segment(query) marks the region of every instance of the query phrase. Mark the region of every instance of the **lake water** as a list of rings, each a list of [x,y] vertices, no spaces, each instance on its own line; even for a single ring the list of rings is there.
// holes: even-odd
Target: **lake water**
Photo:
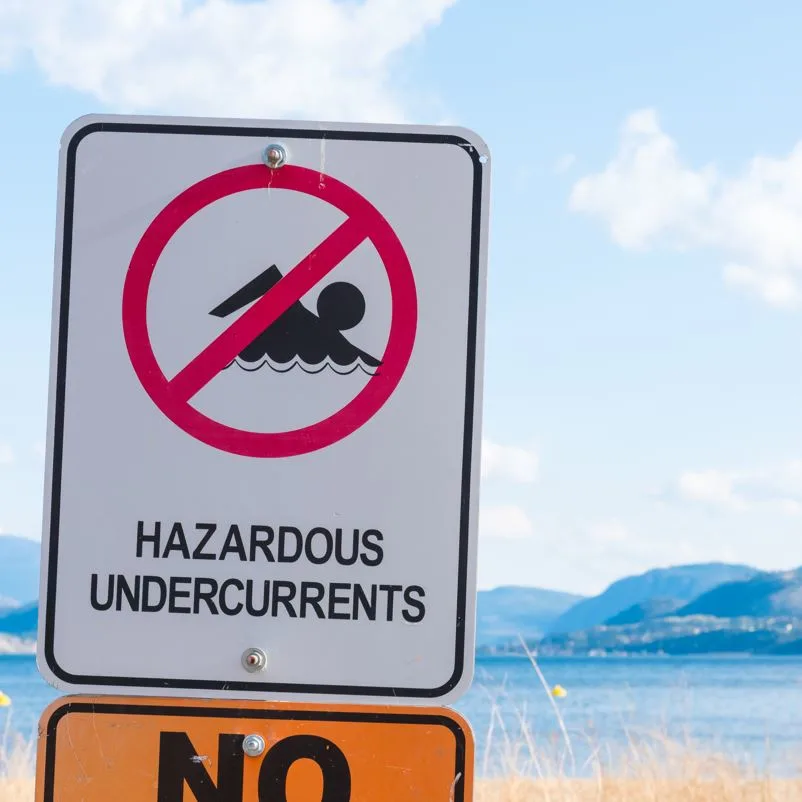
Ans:
[[[477,746],[477,772],[485,776],[508,770],[517,747],[516,770],[550,774],[560,760],[566,773],[588,774],[597,762],[614,762],[636,749],[645,737],[654,749],[653,735],[692,745],[696,753],[718,753],[786,776],[802,769],[802,658],[655,658],[541,659],[538,664],[548,686],[563,685],[568,696],[556,699],[546,693],[534,669],[525,658],[478,659],[473,687],[454,707],[471,722]],[[41,679],[32,656],[0,656],[0,689],[12,698],[12,708],[0,709],[0,726],[34,737],[42,708],[60,694]],[[535,749],[520,749],[528,737]]]

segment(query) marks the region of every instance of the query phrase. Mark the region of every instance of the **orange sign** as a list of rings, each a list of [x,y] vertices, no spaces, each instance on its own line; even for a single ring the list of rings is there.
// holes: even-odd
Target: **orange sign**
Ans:
[[[318,706],[271,703],[118,697],[66,696],[51,704],[42,715],[37,760],[36,802],[108,802],[119,798],[131,802],[372,802],[382,799],[404,802],[427,800],[471,802],[474,752],[471,728],[462,718],[447,708],[379,706]]]

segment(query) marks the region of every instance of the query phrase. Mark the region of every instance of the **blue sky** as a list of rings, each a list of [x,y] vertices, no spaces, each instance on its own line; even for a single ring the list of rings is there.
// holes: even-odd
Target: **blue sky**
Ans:
[[[632,1],[615,4],[425,0],[194,2],[75,0],[14,5],[0,5],[0,445],[0,529],[38,538],[40,529],[58,141],[73,118],[94,111],[178,113],[284,118],[458,123],[473,128],[490,144],[493,160],[484,430],[486,440],[479,578],[482,587],[515,582],[592,593],[623,574],[674,563],[719,559],[779,569],[802,564],[802,381],[799,366],[802,355],[802,143],[800,92],[802,7],[795,3],[677,2],[664,7]]]

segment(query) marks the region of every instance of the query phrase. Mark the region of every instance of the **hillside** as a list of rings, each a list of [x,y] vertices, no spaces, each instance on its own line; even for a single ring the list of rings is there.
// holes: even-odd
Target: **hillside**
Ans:
[[[761,572],[746,580],[729,582],[720,585],[710,590],[676,610],[675,616],[702,615],[725,617],[747,616],[756,617],[802,617],[802,570],[775,573]]]
[[[727,653],[756,654],[802,654],[802,569],[781,572],[754,571],[750,578],[725,582],[704,592],[689,602],[679,605],[672,599],[653,597],[630,607],[599,625],[569,632],[553,633],[535,644],[541,655],[658,654],[681,655]]]
[[[477,603],[477,646],[487,646],[517,638],[519,633],[525,637],[541,637],[557,617],[583,598],[577,595],[531,587],[505,586],[489,590],[479,592]]]
[[[633,624],[614,626],[601,626],[583,631],[553,635],[527,645],[537,649],[539,656],[633,655],[644,654],[685,655],[718,654],[802,654],[802,619],[783,617],[748,617],[682,616],[669,615]]]
[[[723,583],[748,579],[759,572],[755,569],[745,565],[718,563],[706,563],[654,569],[642,574],[624,578],[613,583],[600,595],[580,601],[558,618],[549,628],[549,634],[566,633],[590,629],[603,623],[636,605],[642,604],[651,599],[668,599],[676,601],[678,605],[687,604],[702,594]]]
[[[675,599],[662,598],[656,597],[634,605],[621,612],[604,622],[605,626],[618,626],[634,624],[668,615],[675,612],[683,603]]]
[[[1,535],[0,540],[0,596],[22,603],[30,602],[38,598],[39,590],[39,574],[40,544],[36,541],[9,535]]]

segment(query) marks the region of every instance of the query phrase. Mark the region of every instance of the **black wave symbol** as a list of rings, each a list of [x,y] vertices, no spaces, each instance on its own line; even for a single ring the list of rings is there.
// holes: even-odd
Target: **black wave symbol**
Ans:
[[[317,316],[296,300],[287,310],[249,344],[239,352],[238,357],[245,370],[257,370],[265,363],[276,372],[287,372],[297,365],[306,373],[318,373],[329,366],[339,374],[349,374],[360,368],[371,375],[383,363],[355,346],[341,332],[354,327],[363,319],[365,312],[365,300],[361,291],[354,285],[347,282],[335,282],[328,285],[320,292],[317,302]],[[234,313],[264,295],[283,277],[276,265],[271,266],[212,310],[209,314],[222,318]],[[339,371],[335,366],[348,369]],[[265,358],[277,364],[272,365]]]

